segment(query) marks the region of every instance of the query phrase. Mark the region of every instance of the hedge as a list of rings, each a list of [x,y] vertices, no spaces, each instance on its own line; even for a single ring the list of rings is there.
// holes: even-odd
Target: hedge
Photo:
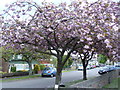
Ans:
[[[8,77],[21,76],[29,75],[29,72],[17,72],[13,73],[7,73],[0,75],[0,78]]]

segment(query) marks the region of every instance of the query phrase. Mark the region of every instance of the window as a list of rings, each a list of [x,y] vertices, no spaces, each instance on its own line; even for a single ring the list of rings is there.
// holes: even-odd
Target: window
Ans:
[[[18,59],[22,59],[22,54],[21,54],[17,56]]]

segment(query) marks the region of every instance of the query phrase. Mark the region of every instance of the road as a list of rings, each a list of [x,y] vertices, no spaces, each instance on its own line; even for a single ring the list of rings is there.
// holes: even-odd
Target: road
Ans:
[[[7,82],[3,82],[2,84],[2,88],[49,88],[54,86],[55,81],[55,77],[51,78],[52,77],[38,77],[38,78],[23,80],[15,81]],[[78,80],[82,79],[82,71],[73,71],[69,72],[64,72],[62,75],[62,82],[63,84],[69,82],[76,80]],[[96,69],[87,70],[87,73],[88,77],[95,77],[100,75],[97,73],[99,69],[100,68],[94,68]]]

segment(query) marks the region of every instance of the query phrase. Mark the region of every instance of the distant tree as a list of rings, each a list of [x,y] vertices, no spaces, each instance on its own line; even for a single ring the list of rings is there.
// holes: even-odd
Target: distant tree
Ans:
[[[57,58],[53,56],[51,56],[52,61],[51,62],[56,68],[57,66]]]
[[[4,72],[9,72],[9,60],[13,54],[13,50],[11,49],[9,49],[9,50],[4,47],[0,47],[0,60],[3,73]]]
[[[71,57],[69,58],[68,59],[63,68],[65,69],[66,68],[70,68],[71,64],[72,66],[73,61]],[[65,54],[63,58],[66,58],[66,56]]]
[[[98,58],[99,63],[105,64],[107,60],[107,56],[100,54],[99,53],[97,60]]]
[[[4,47],[0,47],[1,57],[0,61],[1,60],[5,60],[3,61],[8,62],[13,54],[15,52],[11,49],[7,49],[7,46],[2,46]]]

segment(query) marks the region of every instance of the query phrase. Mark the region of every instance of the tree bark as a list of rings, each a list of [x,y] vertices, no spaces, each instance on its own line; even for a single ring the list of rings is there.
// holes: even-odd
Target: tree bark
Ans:
[[[83,80],[87,80],[87,75],[86,66],[83,66]]]
[[[61,83],[62,70],[65,64],[70,56],[71,52],[72,54],[72,49],[68,54],[65,59],[63,58],[64,54],[63,55],[64,51],[63,53],[56,52],[58,53],[57,58],[57,70],[55,82],[55,88],[58,89]]]
[[[57,68],[57,70],[55,82],[55,89],[57,85],[57,88],[59,88],[59,86],[61,83],[62,70],[63,67],[61,62],[58,61]]]
[[[87,80],[87,74],[86,67],[87,67],[85,63],[85,60],[82,60],[83,66],[83,80]]]
[[[28,62],[29,68],[29,75],[30,75],[34,74],[32,72],[32,66],[31,62]]]
[[[2,70],[3,72],[7,72],[8,74],[9,70],[9,62],[5,62],[5,60],[1,60],[1,64]]]
[[[60,85],[61,81],[61,77],[62,75],[61,71],[58,71],[57,69],[56,79],[55,84]]]

